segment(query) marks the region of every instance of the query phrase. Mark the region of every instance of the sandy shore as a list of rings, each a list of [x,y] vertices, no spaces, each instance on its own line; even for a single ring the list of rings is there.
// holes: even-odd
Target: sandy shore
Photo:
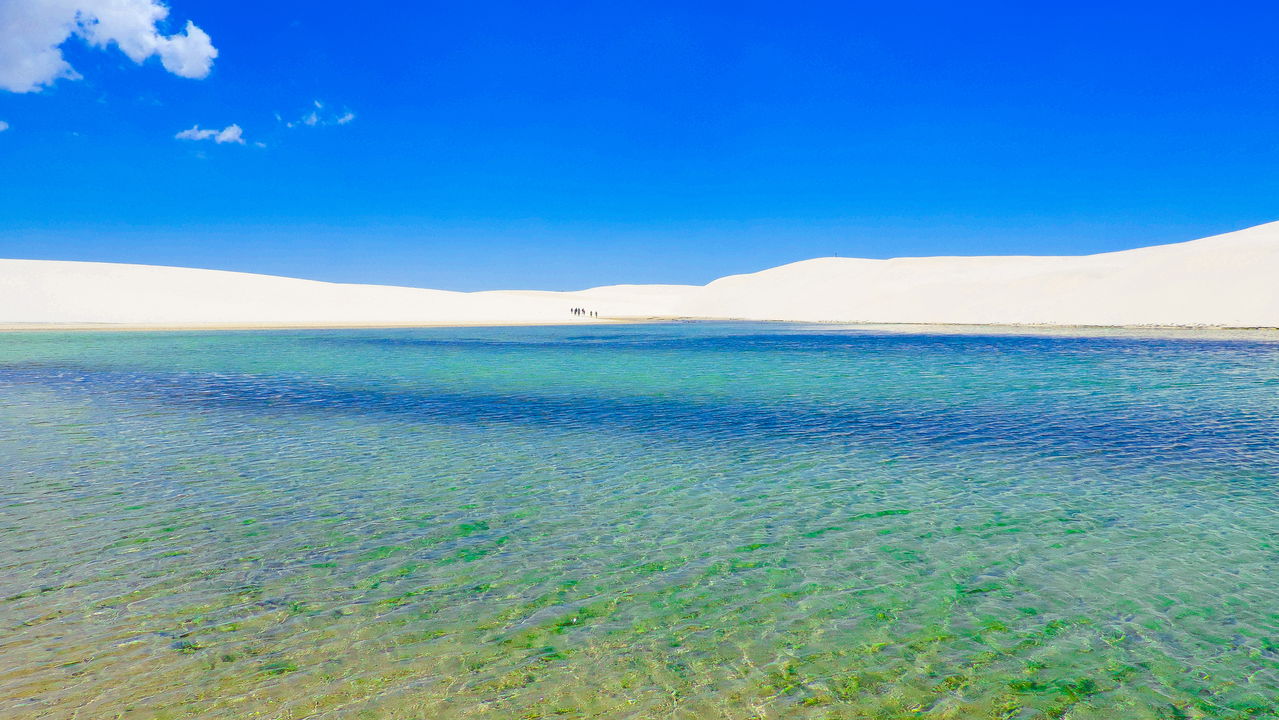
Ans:
[[[756,324],[763,322],[783,323],[800,327],[811,326],[815,331],[846,330],[880,333],[986,336],[1025,336],[1075,338],[1137,338],[1204,341],[1279,342],[1279,328],[1262,328],[1194,327],[1027,325],[986,325],[812,322],[733,320],[710,320],[691,318],[599,318],[587,323],[574,324],[593,326],[704,322]],[[336,324],[316,323],[305,324],[243,323],[169,325],[68,323],[64,324],[0,324],[0,333],[108,332],[117,333],[315,330],[341,330],[487,327],[563,327],[563,323],[471,323]]]
[[[547,322],[441,322],[417,323],[285,323],[198,323],[176,324],[120,323],[0,323],[0,332],[92,331],[97,332],[179,332],[204,331],[295,330],[320,329],[379,329],[449,327],[486,327],[563,326],[567,323]],[[595,318],[586,322],[572,323],[572,325],[611,325],[656,322],[661,320]]]
[[[11,330],[133,329],[138,330],[557,325],[682,318],[697,319],[967,326],[1180,327],[1279,328],[1279,222],[1194,241],[1085,256],[1019,256],[902,258],[887,259],[821,258],[716,280],[706,285],[617,285],[572,292],[528,291],[457,292],[401,287],[344,284],[212,270],[103,263],[0,259],[0,328]],[[571,312],[582,307],[599,317]]]

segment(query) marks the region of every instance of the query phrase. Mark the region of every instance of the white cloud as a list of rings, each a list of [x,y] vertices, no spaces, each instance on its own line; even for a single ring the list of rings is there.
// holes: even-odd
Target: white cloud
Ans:
[[[190,129],[181,131],[175,135],[175,139],[198,140],[202,140],[211,138],[217,135],[218,131],[210,129],[200,129],[197,124]]]
[[[284,121],[279,113],[275,114],[276,120],[282,122],[288,128],[303,126],[312,127],[334,125],[346,125],[353,121],[357,115],[347,109],[340,115],[320,112],[326,107],[320,100],[313,100],[314,109],[304,114],[297,121]]]
[[[5,121],[0,121],[0,132],[3,132],[9,129],[10,125]]]
[[[114,45],[138,64],[153,56],[158,56],[163,67],[171,73],[188,78],[203,78],[209,74],[213,60],[218,53],[207,33],[189,21],[181,32],[163,36],[156,25],[168,16],[169,9],[157,0],[0,0],[0,89],[21,93],[38,91],[60,79],[77,79],[81,76],[64,59],[59,46],[75,35],[92,47],[105,48]]]
[[[233,143],[244,144],[244,140],[242,137],[242,130],[238,124],[232,124],[219,132],[215,137],[215,142],[219,144],[226,143]]]
[[[237,124],[232,124],[221,130],[213,129],[201,129],[197,124],[189,129],[181,131],[175,135],[175,139],[199,141],[210,139],[219,144],[230,143],[245,144],[242,134],[242,128]]]

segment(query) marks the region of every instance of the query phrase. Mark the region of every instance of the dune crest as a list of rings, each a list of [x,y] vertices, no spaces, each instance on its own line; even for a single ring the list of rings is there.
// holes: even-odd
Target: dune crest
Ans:
[[[1279,327],[1279,226],[1277,222],[1193,241],[1084,256],[997,256],[897,258],[891,259],[817,258],[752,273],[721,278],[703,286],[667,285],[618,285],[573,292],[521,291],[457,292],[389,286],[343,284],[213,270],[70,261],[0,260],[0,324],[228,325],[305,324],[571,323],[591,321],[568,313],[570,307],[587,307],[605,318],[685,318],[940,324]]]

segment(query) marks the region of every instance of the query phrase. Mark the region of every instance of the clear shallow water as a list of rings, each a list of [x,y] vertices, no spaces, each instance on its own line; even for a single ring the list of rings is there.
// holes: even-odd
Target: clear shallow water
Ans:
[[[1224,718],[1276,717],[1279,698],[1279,342],[1256,340],[915,335],[777,325],[667,325],[627,327],[186,333],[4,334],[0,346],[0,717],[51,718]]]

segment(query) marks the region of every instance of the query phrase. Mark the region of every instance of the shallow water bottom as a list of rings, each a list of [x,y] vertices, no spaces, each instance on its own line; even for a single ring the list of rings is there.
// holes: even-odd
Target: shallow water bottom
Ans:
[[[1275,718],[1279,702],[1279,505],[1279,344],[1259,339],[899,334],[855,329],[727,325],[128,334],[7,335],[0,356],[0,716],[20,718]]]

